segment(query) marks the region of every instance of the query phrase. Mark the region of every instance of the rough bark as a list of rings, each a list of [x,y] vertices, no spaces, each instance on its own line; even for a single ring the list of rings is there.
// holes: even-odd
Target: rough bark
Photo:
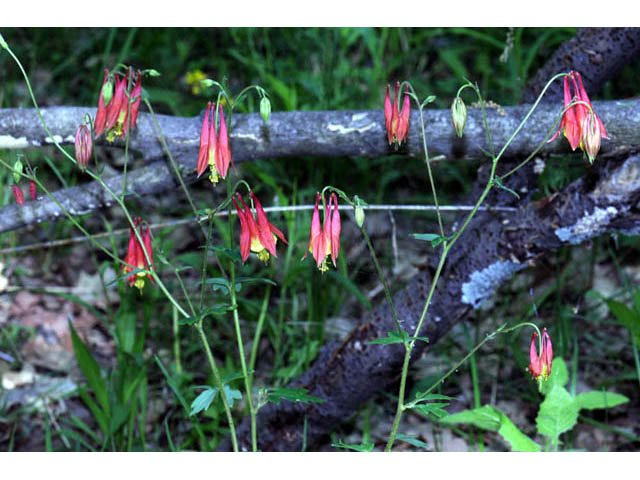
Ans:
[[[373,111],[300,112],[274,113],[266,126],[258,114],[234,115],[231,132],[231,147],[235,163],[261,158],[366,156],[377,157],[397,152],[386,143],[382,110]],[[146,195],[176,188],[177,184],[149,114],[140,114],[137,128],[131,139],[130,148],[143,154],[149,165],[128,172],[128,195]],[[430,154],[445,159],[466,158],[481,158],[489,148],[479,109],[470,109],[464,137],[459,140],[452,128],[449,110],[429,110],[425,112],[425,125],[428,135]],[[594,102],[594,108],[604,121],[611,140],[603,140],[601,156],[620,155],[640,147],[640,100],[629,101]],[[201,117],[186,118],[157,115],[158,123],[186,183],[194,183]],[[52,143],[32,109],[1,109],[0,114],[0,148],[30,148]],[[540,105],[505,153],[505,158],[523,156],[534,150],[553,127],[562,105]],[[61,217],[63,213],[52,199],[44,198],[37,202],[29,202],[24,206],[10,205],[0,208],[0,232],[10,231],[32,224]],[[85,214],[109,204],[113,201],[94,181],[83,185],[56,192],[55,196],[68,211],[75,215]],[[81,107],[54,107],[43,110],[44,117],[57,141],[64,144],[73,144],[75,129],[88,109]],[[496,149],[502,146],[528,112],[530,104],[486,111]],[[409,141],[399,152],[413,156],[422,156],[418,113],[413,111]],[[568,152],[567,142],[558,140],[543,147],[543,153]],[[118,191],[122,184],[122,175],[116,175],[106,179],[109,186]]]
[[[575,70],[582,74],[585,87],[588,92],[594,92],[599,91],[605,82],[619,73],[621,69],[640,53],[640,28],[617,28],[583,28],[578,30],[576,36],[559,47],[542,68],[538,70],[529,82],[523,97],[525,102],[533,102],[539,94],[550,77],[557,73]],[[545,101],[558,101],[562,99],[563,92],[561,83],[557,83],[550,88],[549,95],[545,96]]]

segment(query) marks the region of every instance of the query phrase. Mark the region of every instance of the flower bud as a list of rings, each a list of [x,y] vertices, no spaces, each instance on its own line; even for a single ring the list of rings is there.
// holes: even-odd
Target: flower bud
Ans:
[[[451,112],[453,125],[458,137],[462,137],[466,121],[467,113],[466,107],[461,97],[457,96],[454,100],[451,106]]]
[[[16,185],[12,185],[13,194],[17,204],[22,205],[24,205],[24,195],[21,189]]]
[[[113,82],[111,78],[112,77],[106,77],[103,85],[101,91],[103,101],[105,105],[108,105],[111,100],[113,96]]]
[[[261,101],[260,104],[260,114],[265,124],[267,123],[271,113],[271,104],[268,98],[269,97],[264,96]]]
[[[37,199],[37,186],[34,180],[32,179],[31,178],[29,187],[30,193],[30,195],[33,201],[36,201]]]
[[[358,196],[354,196],[355,202],[355,219],[358,226],[358,227],[362,228],[364,222],[365,216],[365,214],[364,209]]]
[[[600,124],[597,120],[594,113],[589,113],[583,118],[581,129],[581,145],[591,164],[593,163],[599,151],[601,144],[601,131]]]
[[[75,137],[75,157],[79,166],[83,169],[87,167],[92,153],[92,141],[91,134],[87,126],[81,124],[77,129]]]
[[[13,175],[15,183],[19,183],[20,180],[22,176],[23,169],[23,165],[20,159],[17,159],[13,166]]]

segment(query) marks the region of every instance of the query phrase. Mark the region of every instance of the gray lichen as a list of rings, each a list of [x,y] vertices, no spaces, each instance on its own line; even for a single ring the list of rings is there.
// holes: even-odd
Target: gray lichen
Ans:
[[[510,261],[499,261],[488,266],[482,270],[473,272],[470,276],[469,280],[462,285],[462,303],[471,305],[476,309],[481,306],[483,302],[487,300],[494,291],[498,287],[507,280],[515,273],[527,267],[527,264],[520,264]]]
[[[579,244],[604,232],[606,226],[610,224],[611,220],[620,212],[615,207],[610,206],[606,208],[596,207],[592,214],[587,214],[580,219],[572,226],[559,228],[554,232],[561,241],[573,244]]]

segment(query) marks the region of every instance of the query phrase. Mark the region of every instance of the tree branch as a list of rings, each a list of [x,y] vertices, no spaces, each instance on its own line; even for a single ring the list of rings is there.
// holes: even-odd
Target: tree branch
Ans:
[[[422,156],[422,142],[419,137],[418,114],[414,111],[408,144],[397,152],[387,145],[382,111],[337,111],[333,112],[284,112],[272,114],[269,124],[265,125],[258,114],[234,115],[231,133],[231,146],[235,163],[261,158],[276,158],[310,156],[325,157],[359,156],[376,157],[394,153],[400,153],[418,157]],[[479,110],[470,108],[464,138],[458,139],[450,122],[450,110],[430,110],[424,113],[431,155],[447,158],[482,158],[488,148]],[[600,158],[632,151],[640,146],[640,100],[594,102],[594,108],[604,121],[611,140],[603,142]],[[195,171],[201,122],[201,117],[188,118],[157,115],[160,128],[187,184],[196,181]],[[34,110],[16,109],[0,109],[0,148],[22,148],[37,147],[51,143],[40,123]],[[0,208],[0,232],[10,231],[32,224],[61,217],[63,213],[51,199],[45,198],[37,202],[30,202],[23,206],[11,205]],[[506,157],[521,156],[529,153],[544,139],[561,111],[561,105],[541,105],[506,153]],[[164,161],[158,161],[128,173],[128,192],[137,195],[152,194],[175,188],[176,184],[172,171]],[[83,185],[59,191],[54,195],[73,215],[81,215],[110,204],[112,200],[93,181]],[[56,140],[65,144],[73,143],[75,131],[84,114],[92,110],[80,107],[53,107],[42,110]],[[488,119],[495,145],[503,145],[528,111],[528,105],[488,110]],[[149,162],[165,157],[149,114],[140,114],[137,128],[131,139],[130,148],[142,153]],[[558,140],[544,147],[543,152],[552,153],[568,152],[567,142]],[[122,175],[107,178],[108,185],[116,190],[122,183]]]

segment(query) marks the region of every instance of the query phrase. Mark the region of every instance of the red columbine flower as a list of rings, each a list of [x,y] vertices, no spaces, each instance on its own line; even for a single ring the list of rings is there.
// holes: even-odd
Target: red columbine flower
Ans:
[[[551,341],[546,329],[544,328],[542,334],[542,345],[540,355],[538,356],[536,345],[538,335],[535,331],[532,335],[530,350],[530,364],[528,369],[534,379],[538,380],[539,383],[547,379],[551,373],[553,353]]]
[[[232,161],[227,128],[224,119],[222,104],[218,105],[220,125],[219,130],[219,134],[217,134],[215,124],[215,106],[209,101],[201,130],[200,145],[197,167],[198,176],[202,175],[208,166],[210,167],[210,179],[213,184],[218,183],[219,177],[226,178],[229,166]]]
[[[32,179],[31,178],[29,187],[30,195],[33,201],[36,201],[37,199],[37,186],[34,180]]]
[[[125,77],[121,78],[119,74],[114,74],[115,82],[115,90],[108,70],[106,70],[102,87],[100,93],[97,112],[94,126],[96,138],[106,131],[106,139],[111,142],[118,136],[123,137],[135,126],[141,101],[141,83],[142,73],[138,71],[135,85],[133,86],[134,76],[133,70],[130,66]],[[129,92],[129,85],[133,85]]]
[[[338,209],[338,203],[336,194],[332,193],[329,200],[329,204],[325,206],[324,219],[324,223],[321,228],[319,209],[320,193],[316,194],[316,202],[312,218],[308,249],[303,258],[306,258],[309,252],[311,252],[320,271],[324,272],[328,270],[326,259],[330,256],[335,268],[340,248],[340,244],[341,222]]]
[[[142,220],[138,218],[134,220],[135,227],[143,241],[143,244],[148,254],[151,264],[147,263],[143,248],[137,238],[134,228],[130,228],[130,236],[127,253],[124,259],[123,272],[125,275],[135,270],[142,269],[134,275],[130,275],[127,280],[130,286],[134,286],[141,290],[145,285],[145,278],[147,277],[153,282],[152,276],[145,270],[154,269],[153,255],[152,250],[151,238],[148,226],[144,232],[141,226]]]
[[[98,108],[94,123],[94,128],[96,137],[99,137],[105,130],[107,110],[106,106],[111,100],[113,93],[113,84],[109,76],[109,70],[105,69],[103,85],[100,90],[98,105]]]
[[[410,98],[408,94],[408,87],[405,85],[405,94],[401,113],[399,112],[398,97],[400,87],[400,83],[396,82],[394,102],[392,107],[389,94],[389,86],[387,86],[387,91],[384,108],[385,116],[385,125],[387,132],[389,145],[395,143],[396,147],[406,141],[409,129],[410,109]]]
[[[251,190],[250,196],[253,200],[256,211],[257,223],[250,208],[244,202],[242,197],[238,192],[237,197],[243,208],[241,209],[235,199],[231,199],[237,211],[241,226],[240,248],[243,264],[249,256],[250,251],[257,253],[260,260],[267,262],[270,254],[277,258],[276,249],[277,236],[286,244],[288,244],[282,232],[267,220],[266,214],[263,209],[259,201]]]
[[[75,140],[75,157],[79,165],[82,169],[86,168],[90,159],[92,151],[92,141],[91,134],[88,127],[84,125],[79,125],[76,131]]]
[[[20,205],[24,205],[25,204],[24,199],[24,195],[22,191],[19,186],[15,185],[12,186],[13,193],[16,203]]]
[[[565,111],[558,130],[549,141],[550,142],[557,138],[562,131],[574,150],[579,147],[586,152],[591,163],[599,150],[600,142],[600,138],[608,138],[605,128],[601,120],[593,110],[590,100],[584,88],[580,73],[571,70],[568,75],[564,77],[564,103]],[[585,148],[585,136],[589,135],[589,153]],[[597,143],[595,137],[596,133],[600,134]],[[582,102],[574,105],[569,107],[572,102]],[[573,86],[573,96],[571,90],[571,86]],[[590,118],[593,114],[593,119]]]

